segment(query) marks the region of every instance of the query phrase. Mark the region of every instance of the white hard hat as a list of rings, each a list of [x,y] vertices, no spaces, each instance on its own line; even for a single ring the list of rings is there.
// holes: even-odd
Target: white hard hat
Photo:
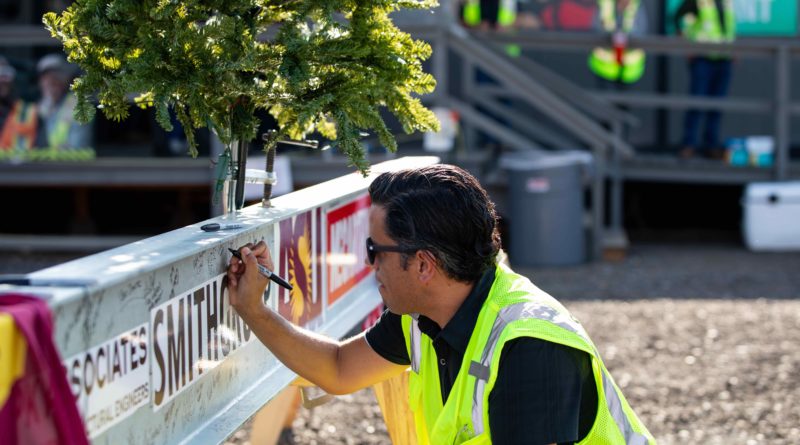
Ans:
[[[40,75],[48,71],[57,71],[57,72],[69,75],[74,72],[73,68],[66,60],[63,55],[56,53],[49,54],[41,58],[37,64],[37,73]]]

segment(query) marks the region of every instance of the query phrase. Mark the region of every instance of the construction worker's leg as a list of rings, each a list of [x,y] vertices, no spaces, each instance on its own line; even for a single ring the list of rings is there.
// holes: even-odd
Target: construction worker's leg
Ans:
[[[690,95],[695,96],[705,96],[708,92],[709,76],[708,59],[701,57],[693,57],[689,63],[690,85]],[[689,109],[684,118],[684,129],[683,142],[684,150],[689,149],[697,149],[698,145],[698,128],[701,117],[701,112],[696,109]]]
[[[731,61],[727,59],[717,59],[710,62],[710,76],[708,96],[718,98],[725,97],[728,91],[731,75]],[[718,110],[710,110],[708,114],[704,136],[704,145],[714,150],[720,149],[720,140],[719,136],[720,130],[721,112]]]

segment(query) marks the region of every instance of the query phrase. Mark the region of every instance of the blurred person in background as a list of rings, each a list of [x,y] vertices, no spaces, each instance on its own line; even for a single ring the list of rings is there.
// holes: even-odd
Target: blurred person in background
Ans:
[[[628,47],[628,35],[641,36],[647,32],[647,20],[644,7],[640,4],[640,0],[598,0],[595,22],[595,30],[605,33],[610,36],[611,47],[598,47],[594,49],[589,58],[589,66],[591,70],[600,81],[603,87],[612,86],[617,89],[623,89],[628,85],[636,82],[642,77],[645,67],[645,52],[641,49]]]
[[[462,17],[464,25],[483,30],[503,28],[508,28],[512,26],[516,20],[517,4],[516,0],[466,0],[463,5]]]
[[[675,14],[674,25],[678,33],[693,42],[712,43],[730,43],[735,40],[736,24],[732,0],[684,0]],[[679,154],[681,158],[691,158],[697,153],[713,159],[722,159],[724,152],[720,143],[719,132],[721,114],[719,110],[700,111],[695,109],[689,109],[684,118],[682,148]],[[720,98],[727,96],[732,70],[732,60],[729,55],[721,54],[692,55],[689,59],[690,83],[690,95]],[[700,120],[705,114],[705,127],[701,145],[698,139]]]
[[[462,6],[462,21],[465,26],[483,31],[489,30],[498,31],[507,31],[513,29],[517,24],[517,0],[466,0]],[[511,57],[519,57],[521,54],[521,49],[518,44],[510,43],[504,46],[506,54]],[[479,75],[478,83],[482,83]]]
[[[92,142],[92,129],[91,124],[79,124],[74,117],[74,110],[77,100],[74,94],[68,89],[72,80],[77,73],[75,67],[67,62],[62,54],[50,54],[45,56],[38,62],[37,67],[41,97],[39,104],[39,112],[42,119],[45,133],[45,143],[48,148],[55,149],[74,149],[90,147]]]
[[[39,120],[36,105],[25,101],[17,96],[14,86],[16,70],[4,57],[0,55],[0,150],[27,150],[37,145],[40,141]]]

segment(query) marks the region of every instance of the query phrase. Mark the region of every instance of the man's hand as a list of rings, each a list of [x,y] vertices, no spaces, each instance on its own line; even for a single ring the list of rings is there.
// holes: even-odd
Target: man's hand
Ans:
[[[263,294],[268,281],[258,270],[258,263],[272,270],[274,266],[266,244],[262,241],[255,245],[247,244],[239,249],[243,262],[234,257],[230,261],[227,274],[230,303],[260,341],[282,362],[295,372],[332,394],[344,394],[363,388],[401,373],[408,366],[395,364],[383,358],[368,345],[363,333],[342,342],[324,336],[294,325],[275,311],[267,309],[263,303]]]
[[[230,303],[241,316],[263,308],[263,295],[269,280],[258,271],[257,265],[260,264],[273,271],[274,266],[270,253],[265,242],[261,241],[253,246],[250,242],[239,249],[243,260],[242,262],[235,257],[231,257],[227,274]]]

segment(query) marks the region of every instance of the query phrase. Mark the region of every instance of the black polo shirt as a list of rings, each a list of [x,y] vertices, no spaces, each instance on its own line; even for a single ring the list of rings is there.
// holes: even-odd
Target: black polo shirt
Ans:
[[[592,373],[589,354],[572,348],[529,337],[523,337],[505,343],[501,356],[496,383],[489,397],[489,418],[493,444],[529,444],[574,443],[585,437],[591,428],[597,409],[597,390]],[[446,401],[460,369],[467,346],[482,306],[488,295],[494,280],[495,271],[493,267],[482,276],[448,324],[442,330],[433,320],[419,315],[419,325],[421,332],[431,338],[438,360],[442,401]],[[365,336],[368,343],[379,355],[394,363],[408,366],[410,362],[402,330],[401,317],[386,310]]]

